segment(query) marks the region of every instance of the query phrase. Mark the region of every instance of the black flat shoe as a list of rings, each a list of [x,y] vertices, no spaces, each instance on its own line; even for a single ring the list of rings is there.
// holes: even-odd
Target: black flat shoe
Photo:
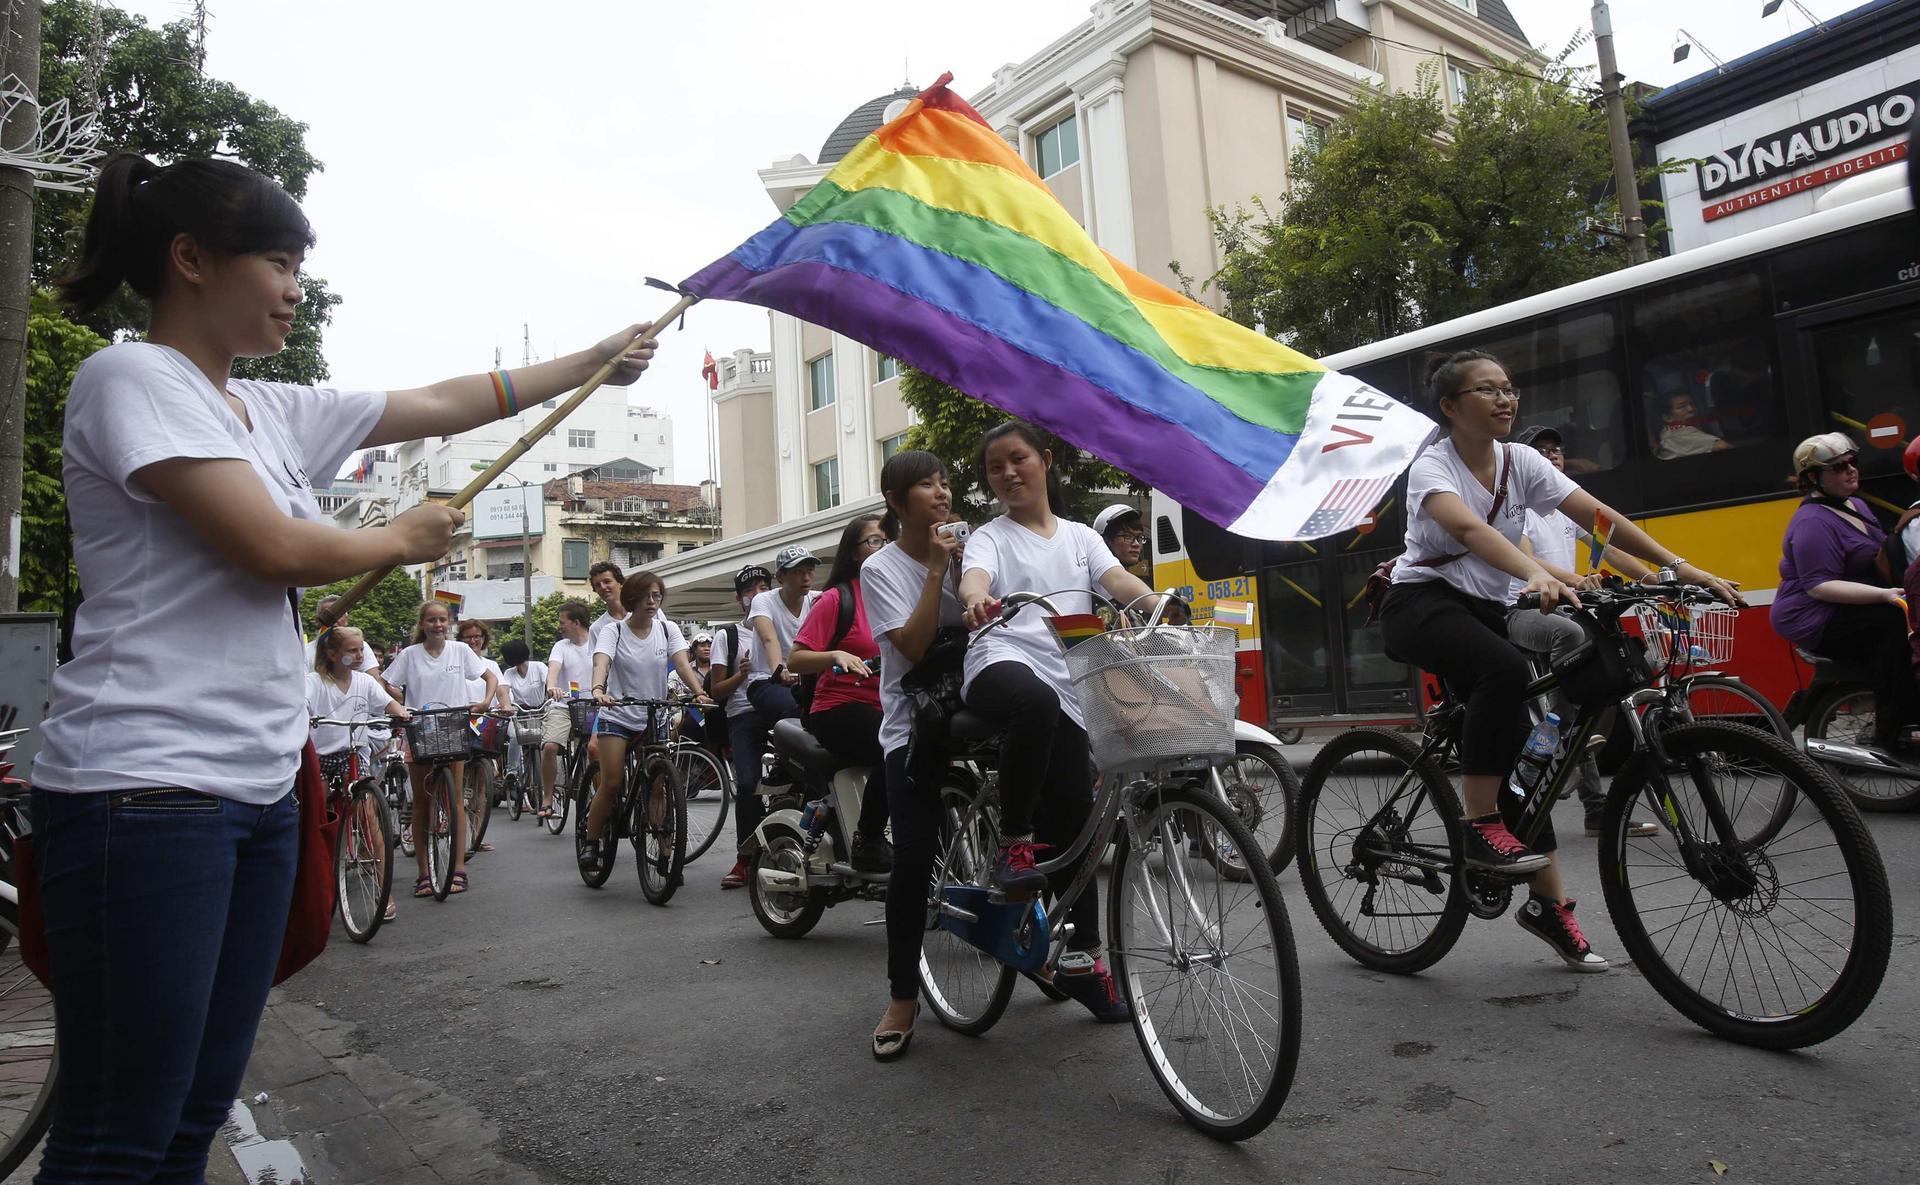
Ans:
[[[874,1058],[879,1061],[892,1061],[903,1057],[909,1049],[914,1033],[914,1024],[903,1030],[883,1030],[875,1032],[873,1036],[872,1050]],[[914,1020],[916,1024],[920,1009],[920,1005],[916,1002],[914,1013]]]

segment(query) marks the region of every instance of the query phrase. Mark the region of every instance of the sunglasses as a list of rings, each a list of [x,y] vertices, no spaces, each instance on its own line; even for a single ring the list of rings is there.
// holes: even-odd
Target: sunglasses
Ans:
[[[1850,457],[1846,457],[1819,467],[1824,471],[1830,473],[1839,473],[1847,471],[1858,471],[1857,459]]]

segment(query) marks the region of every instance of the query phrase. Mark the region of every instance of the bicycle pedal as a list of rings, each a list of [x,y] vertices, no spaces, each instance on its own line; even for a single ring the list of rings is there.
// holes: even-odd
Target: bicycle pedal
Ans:
[[[1039,895],[1037,891],[1017,891],[1009,893],[997,887],[988,889],[988,902],[995,905],[1016,904],[1028,904],[1035,900]]]

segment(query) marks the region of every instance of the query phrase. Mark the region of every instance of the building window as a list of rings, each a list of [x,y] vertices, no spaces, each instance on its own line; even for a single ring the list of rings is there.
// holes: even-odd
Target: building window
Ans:
[[[683,541],[678,544],[678,552],[683,554],[697,549],[702,545],[697,542],[687,542]]]
[[[882,382],[898,377],[900,366],[898,359],[883,354],[878,356],[876,367],[876,382]]]
[[[439,479],[439,483],[442,488],[449,486],[451,482],[451,463],[443,461],[440,465]]]
[[[1475,5],[1474,0],[1449,0],[1453,5],[1471,13],[1475,11]]]
[[[489,554],[487,562],[487,578],[494,579],[523,579],[523,564],[516,554],[512,556],[496,556]]]
[[[832,458],[814,465],[815,510],[827,510],[840,504],[840,484],[837,458]]]
[[[1477,70],[1465,67],[1449,62],[1446,68],[1451,105],[1455,108],[1460,107],[1466,100],[1469,88]]]
[[[1329,124],[1324,120],[1298,108],[1288,107],[1286,118],[1288,150],[1290,155],[1317,150],[1329,129]]]
[[[611,549],[611,561],[630,573],[633,569],[643,567],[660,559],[664,549],[661,543],[654,541],[636,541],[634,542],[616,542]]]
[[[879,442],[882,464],[889,460],[904,448],[907,434],[902,432]]]
[[[1078,163],[1080,158],[1077,134],[1077,117],[1070,114],[1034,136],[1036,169],[1042,177],[1049,177]]]
[[[562,556],[563,578],[569,580],[586,580],[590,566],[589,553],[589,542],[584,539],[570,539],[562,539]]]
[[[543,463],[543,472],[550,473],[557,472],[559,466],[555,463]]]
[[[808,362],[810,401],[810,410],[818,410],[834,404],[836,399],[832,361],[833,355],[831,351]]]
[[[595,434],[594,430],[569,429],[567,439],[568,447],[590,449],[595,447]]]

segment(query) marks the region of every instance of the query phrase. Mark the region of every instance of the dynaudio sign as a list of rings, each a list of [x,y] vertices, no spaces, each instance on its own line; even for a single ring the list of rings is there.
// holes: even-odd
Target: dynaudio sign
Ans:
[[[1802,175],[1769,184],[1751,192],[1707,204],[1702,211],[1702,219],[1708,222],[1750,209],[1904,159],[1908,156],[1909,144],[1902,142],[1867,152],[1848,160],[1836,162]]]
[[[1695,164],[1701,199],[1710,199],[1736,187],[1769,180],[1776,175],[1853,152],[1860,146],[1896,135],[1912,124],[1920,82],[1913,82],[1810,120],[1756,138],[1736,147],[1718,151]]]

